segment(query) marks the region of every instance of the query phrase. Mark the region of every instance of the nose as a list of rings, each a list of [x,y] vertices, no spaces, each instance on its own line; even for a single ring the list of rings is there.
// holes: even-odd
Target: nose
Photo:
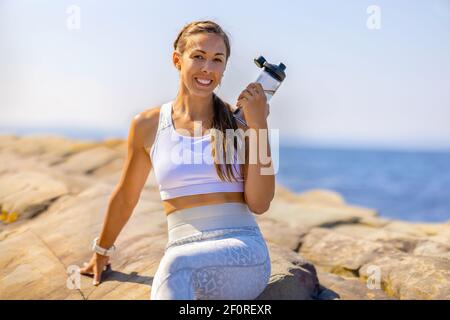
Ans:
[[[212,74],[214,71],[214,66],[210,66],[210,64],[212,62],[209,62],[208,61],[203,64],[201,69],[202,73],[207,74]]]

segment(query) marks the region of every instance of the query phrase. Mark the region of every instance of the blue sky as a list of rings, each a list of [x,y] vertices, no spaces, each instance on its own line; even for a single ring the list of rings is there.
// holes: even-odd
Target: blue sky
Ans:
[[[231,57],[218,94],[233,104],[239,94],[260,73],[252,59],[261,54],[273,63],[283,62],[287,67],[287,78],[272,101],[269,127],[280,130],[281,143],[400,148],[450,148],[450,0],[416,1],[340,1],[274,1],[48,1],[0,0],[0,133],[21,127],[43,128],[68,127],[93,130],[115,130],[125,137],[132,117],[139,112],[174,98],[178,88],[178,74],[171,61],[172,45],[179,30],[187,23],[194,20],[211,19],[220,24],[231,37]],[[366,24],[369,15],[366,10],[371,4],[380,7],[380,29],[370,30]],[[65,11],[71,4],[80,8],[80,29],[71,30],[66,26],[70,13]]]

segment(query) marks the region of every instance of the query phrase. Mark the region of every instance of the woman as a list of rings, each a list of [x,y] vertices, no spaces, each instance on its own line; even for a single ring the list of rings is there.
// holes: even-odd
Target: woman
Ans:
[[[230,55],[229,39],[220,26],[211,21],[197,21],[184,26],[174,43],[173,62],[180,76],[179,90],[175,100],[142,112],[133,119],[128,138],[128,156],[121,179],[111,199],[100,236],[94,240],[95,253],[80,273],[94,275],[94,284],[99,285],[102,271],[109,265],[109,254],[118,235],[134,209],[151,168],[153,168],[168,222],[168,244],[152,283],[151,299],[255,299],[267,285],[271,271],[269,252],[253,214],[262,214],[267,211],[273,198],[275,185],[274,175],[260,174],[261,170],[272,166],[271,162],[262,165],[259,160],[248,162],[249,154],[258,152],[257,147],[265,141],[266,153],[270,158],[267,130],[268,105],[263,89],[259,83],[251,83],[239,96],[237,106],[242,108],[248,128],[239,127],[233,116],[230,105],[222,101],[213,91],[220,83]],[[240,156],[237,146],[244,141],[245,160],[236,165],[236,156],[225,164],[217,159],[229,159],[230,144]],[[241,134],[225,139],[227,129],[265,132],[248,142],[248,135],[243,141]],[[200,123],[200,135],[193,135],[193,127]],[[190,161],[192,156],[200,161]],[[180,150],[184,154],[180,162]]]

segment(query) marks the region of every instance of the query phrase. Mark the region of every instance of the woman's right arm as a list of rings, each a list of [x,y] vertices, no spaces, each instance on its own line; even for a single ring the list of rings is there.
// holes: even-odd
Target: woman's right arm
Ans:
[[[155,121],[160,116],[152,109],[147,117],[142,113],[135,116],[131,123],[128,135],[127,148],[127,156],[119,183],[110,197],[101,232],[99,236],[98,245],[103,248],[110,248],[115,242],[118,236],[132,214],[139,200],[140,195],[152,167],[151,161],[146,149],[145,142]],[[79,272],[85,274],[94,275],[94,285],[100,284],[101,274],[109,261],[109,257],[94,253],[90,262],[86,264]]]

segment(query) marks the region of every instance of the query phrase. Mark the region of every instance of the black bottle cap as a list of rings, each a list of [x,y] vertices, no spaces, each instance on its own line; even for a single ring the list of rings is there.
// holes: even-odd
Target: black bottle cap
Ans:
[[[255,64],[259,67],[262,68],[266,71],[273,77],[279,81],[281,82],[285,79],[286,75],[284,71],[287,67],[282,63],[281,62],[278,66],[273,64],[268,63],[264,57],[262,56],[257,57],[259,58],[254,59]]]
[[[255,64],[260,68],[263,68],[264,64],[266,61],[266,59],[262,56],[257,57],[259,58],[254,59]]]

